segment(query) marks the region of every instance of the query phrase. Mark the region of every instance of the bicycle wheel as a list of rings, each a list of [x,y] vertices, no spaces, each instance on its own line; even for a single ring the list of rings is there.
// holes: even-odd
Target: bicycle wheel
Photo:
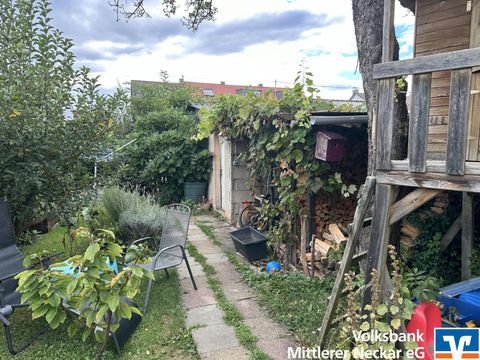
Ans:
[[[239,218],[239,222],[241,227],[248,226],[256,227],[259,221],[260,215],[260,211],[252,204],[250,204],[241,211]]]

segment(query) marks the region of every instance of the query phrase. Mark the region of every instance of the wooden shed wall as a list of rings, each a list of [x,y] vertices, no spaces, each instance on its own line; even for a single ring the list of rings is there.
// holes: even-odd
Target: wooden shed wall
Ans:
[[[466,0],[417,0],[416,9],[415,48],[414,57],[447,52],[469,48],[470,38],[471,13],[467,11]],[[430,111],[430,120],[427,153],[427,159],[444,160],[446,152],[448,115],[450,87],[450,71],[433,72]]]

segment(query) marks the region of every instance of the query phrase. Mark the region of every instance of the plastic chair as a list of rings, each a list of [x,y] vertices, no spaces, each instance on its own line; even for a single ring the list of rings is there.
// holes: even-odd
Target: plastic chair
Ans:
[[[436,304],[428,302],[422,302],[417,306],[413,315],[407,326],[407,333],[415,334],[417,331],[422,334],[424,334],[424,342],[417,342],[418,346],[423,348],[425,352],[425,360],[433,360],[434,333],[436,328],[441,327],[441,312]]]

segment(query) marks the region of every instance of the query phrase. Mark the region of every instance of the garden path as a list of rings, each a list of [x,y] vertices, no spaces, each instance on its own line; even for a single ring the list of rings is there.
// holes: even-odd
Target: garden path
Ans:
[[[287,348],[299,346],[292,334],[281,324],[275,322],[268,317],[265,312],[255,301],[254,293],[242,280],[239,274],[225,255],[226,251],[234,253],[234,248],[228,233],[234,229],[228,224],[212,216],[195,216],[189,230],[189,241],[215,270],[214,276],[219,282],[228,303],[232,305],[241,315],[241,321],[257,339],[256,348],[274,360],[282,360],[287,359]],[[242,346],[239,337],[234,328],[226,323],[219,301],[211,287],[202,265],[189,255],[189,259],[198,289],[197,291],[193,290],[186,267],[181,265],[178,269],[179,278],[183,292],[183,301],[186,312],[186,325],[190,327],[194,326],[192,333],[201,360],[215,360],[226,359],[237,360],[250,359],[251,355],[244,345]],[[199,222],[212,226],[217,245],[194,223]]]

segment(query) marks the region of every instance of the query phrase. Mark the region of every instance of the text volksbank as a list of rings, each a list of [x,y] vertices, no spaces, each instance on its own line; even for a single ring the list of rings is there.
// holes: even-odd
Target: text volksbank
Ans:
[[[415,349],[403,351],[399,349],[385,349],[380,345],[383,343],[387,344],[413,342],[424,342],[424,335],[417,330],[416,333],[407,334],[403,333],[396,333],[392,331],[388,332],[380,332],[376,330],[369,331],[371,332],[353,331],[353,339],[355,343],[371,343],[379,344],[378,349],[355,349],[354,351],[346,350],[322,349],[319,347],[310,348],[300,347],[293,348],[293,347],[288,348],[288,359],[379,359],[383,358],[396,359],[401,359],[404,355],[408,358],[414,357],[418,359],[425,359],[425,351],[421,346]]]

